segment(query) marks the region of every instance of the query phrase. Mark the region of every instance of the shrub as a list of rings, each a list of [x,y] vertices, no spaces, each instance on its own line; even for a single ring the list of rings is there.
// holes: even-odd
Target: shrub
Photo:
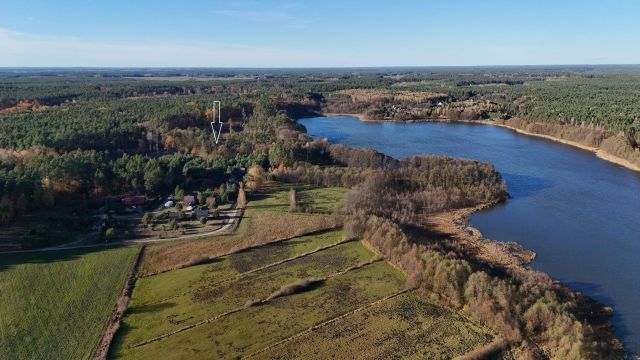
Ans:
[[[112,240],[117,236],[117,232],[115,228],[111,227],[112,228],[108,228],[105,232],[105,238],[108,240]]]
[[[300,279],[290,284],[284,285],[280,288],[267,297],[266,301],[268,301],[278,297],[290,295],[304,291],[308,289],[312,286],[316,285],[323,282],[323,279]]]

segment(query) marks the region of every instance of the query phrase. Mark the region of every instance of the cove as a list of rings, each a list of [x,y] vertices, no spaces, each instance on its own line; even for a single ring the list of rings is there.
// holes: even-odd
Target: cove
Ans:
[[[548,140],[519,134],[511,130],[488,125],[435,123],[364,122],[349,116],[333,116],[298,120],[307,128],[309,135],[328,138],[332,142],[357,147],[371,148],[399,159],[418,154],[434,154],[473,159],[492,163],[506,181],[511,198],[503,204],[477,213],[470,217],[470,222],[488,238],[503,241],[515,241],[536,252],[537,256],[531,266],[546,273],[570,287],[614,308],[613,323],[616,329],[616,336],[622,340],[628,353],[640,353],[640,174],[601,159],[591,152]]]

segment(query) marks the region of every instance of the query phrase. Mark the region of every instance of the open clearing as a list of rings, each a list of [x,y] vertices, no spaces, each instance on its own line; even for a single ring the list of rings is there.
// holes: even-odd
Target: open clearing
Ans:
[[[331,215],[320,213],[289,213],[288,191],[292,186],[275,183],[270,183],[263,192],[253,195],[238,228],[234,234],[216,237],[214,241],[200,239],[188,240],[179,240],[151,246],[146,249],[142,261],[140,272],[143,276],[173,269],[180,267],[198,257],[217,257],[238,249],[271,242],[275,240],[284,239],[336,226],[336,219]],[[340,203],[344,194],[349,190],[341,188],[313,188],[306,186],[294,186],[299,192],[299,196],[306,205],[323,211],[336,208]]]
[[[88,358],[98,341],[104,326],[120,293],[138,247],[123,247],[109,249],[91,250],[68,250],[0,255],[0,302],[2,309],[0,313],[0,359],[73,359]]]
[[[406,287],[404,275],[387,263],[379,260],[360,240],[346,240],[341,230],[335,228],[331,215],[290,213],[287,195],[290,187],[280,184],[270,184],[269,190],[253,199],[236,234],[203,241],[176,242],[149,247],[152,255],[145,258],[147,269],[167,269],[168,264],[159,255],[174,256],[167,249],[180,253],[182,245],[190,249],[197,248],[212,258],[200,264],[154,274],[153,270],[137,280],[130,304],[109,352],[110,358],[153,359],[197,359],[253,357],[260,358],[331,358],[336,356],[352,358],[401,357],[450,358],[491,342],[494,335],[459,314],[436,306]],[[298,201],[319,211],[329,211],[338,205],[346,190],[298,188]],[[272,295],[302,279],[315,279],[309,286],[276,297]],[[251,248],[227,255],[223,252],[239,245]],[[297,219],[308,219],[298,224]]]

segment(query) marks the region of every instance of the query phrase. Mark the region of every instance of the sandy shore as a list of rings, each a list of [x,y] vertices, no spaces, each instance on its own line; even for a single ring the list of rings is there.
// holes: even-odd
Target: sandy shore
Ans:
[[[344,116],[357,118],[362,121],[367,122],[371,122],[374,120],[366,119],[364,116],[364,114],[356,114],[338,113],[322,113],[322,115],[326,117],[333,116]]]
[[[631,170],[640,172],[640,166],[636,165],[625,159],[612,155],[601,149],[584,145],[573,141],[562,139],[547,135],[529,132],[521,129],[487,120],[473,120],[469,121],[463,120],[457,120],[453,121],[442,119],[408,120],[374,120],[365,118],[364,114],[329,113],[323,113],[324,116],[348,116],[357,118],[362,121],[367,122],[382,122],[386,121],[393,122],[450,122],[483,124],[505,128],[516,132],[520,134],[542,138],[561,143],[579,148],[585,150],[593,152],[598,157],[604,160],[627,168]]]
[[[468,259],[472,259],[488,265],[493,268],[495,266],[527,272],[534,271],[527,266],[536,256],[535,252],[524,248],[519,243],[498,241],[484,238],[479,230],[468,224],[468,217],[475,212],[495,205],[495,203],[489,203],[474,207],[444,212],[436,214],[425,215],[422,225],[427,226],[430,231],[434,231],[443,235],[462,245]],[[576,309],[588,318],[591,326],[601,339],[606,339],[615,353],[621,354],[624,350],[624,346],[613,334],[614,329],[610,319],[613,309],[569,288],[560,282],[554,281],[555,289],[564,294],[570,294],[576,301]]]
[[[469,252],[470,256],[483,263],[497,265],[505,267],[521,267],[526,265],[532,261],[536,255],[533,251],[526,249],[516,242],[508,242],[486,239],[478,229],[469,224],[468,217],[474,213],[483,209],[493,207],[496,203],[489,203],[474,207],[461,209],[432,214],[424,217],[422,224],[431,230],[441,234],[445,234],[459,244],[463,245]]]
[[[533,133],[510,126],[489,121],[473,121],[476,123],[486,124],[509,129],[525,135],[543,138],[572,146],[595,153],[595,155],[602,159],[622,166],[635,171],[640,171],[640,167],[634,164],[629,161],[610,154],[599,148],[587,146],[573,141],[562,139],[547,135],[541,134]]]

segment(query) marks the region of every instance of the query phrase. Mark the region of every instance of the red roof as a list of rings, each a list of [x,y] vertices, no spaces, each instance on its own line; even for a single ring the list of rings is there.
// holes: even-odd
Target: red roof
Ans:
[[[143,195],[138,195],[136,196],[127,196],[122,198],[122,202],[125,206],[144,205],[146,201],[146,197]]]
[[[215,197],[207,197],[205,203],[208,205],[217,203],[216,202],[216,201]]]
[[[187,206],[192,205],[195,203],[195,197],[191,195],[186,195],[188,196],[184,196],[183,200],[183,204]]]

